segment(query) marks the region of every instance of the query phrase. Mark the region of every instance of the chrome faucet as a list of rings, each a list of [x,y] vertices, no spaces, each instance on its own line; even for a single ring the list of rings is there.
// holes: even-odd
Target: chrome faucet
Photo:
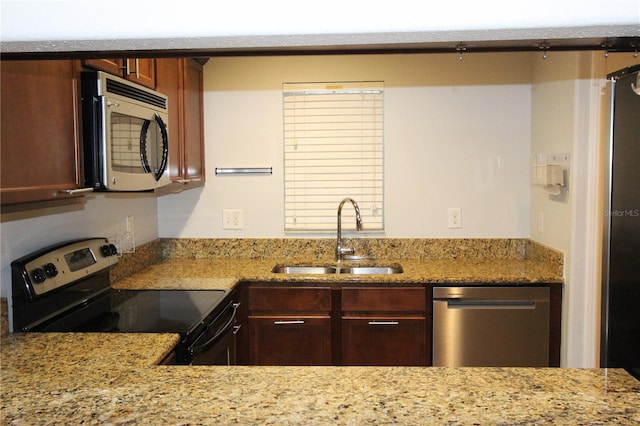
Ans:
[[[353,206],[355,210],[356,216],[356,227],[358,231],[362,231],[362,225],[360,211],[358,206],[356,202],[351,198],[346,197],[340,203],[338,207],[337,214],[337,230],[336,253],[336,260],[341,261],[344,255],[351,255],[355,253],[355,249],[353,247],[347,248],[342,247],[342,209],[345,202],[349,201]]]

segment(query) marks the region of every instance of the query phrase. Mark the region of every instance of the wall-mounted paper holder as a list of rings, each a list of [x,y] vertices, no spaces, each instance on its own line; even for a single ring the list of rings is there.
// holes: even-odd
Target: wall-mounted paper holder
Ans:
[[[267,174],[272,175],[272,167],[264,167],[262,168],[215,168],[215,175],[239,174]]]
[[[532,169],[532,184],[541,187],[543,191],[551,195],[559,195],[566,184],[565,173],[569,166],[569,154],[537,154]]]

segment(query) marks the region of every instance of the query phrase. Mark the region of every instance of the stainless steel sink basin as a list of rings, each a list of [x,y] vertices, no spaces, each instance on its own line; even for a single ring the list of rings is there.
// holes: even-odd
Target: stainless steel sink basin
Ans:
[[[272,270],[273,273],[291,274],[322,274],[326,275],[331,274],[375,275],[388,275],[402,273],[403,271],[402,267],[397,264],[392,265],[376,266],[326,266],[304,265],[276,265]]]
[[[298,266],[276,265],[271,271],[275,273],[292,274],[336,274],[336,267],[328,266]]]
[[[400,265],[394,265],[392,266],[360,266],[341,268],[340,274],[352,274],[373,275],[377,274],[382,275],[386,275],[402,273],[404,271]]]

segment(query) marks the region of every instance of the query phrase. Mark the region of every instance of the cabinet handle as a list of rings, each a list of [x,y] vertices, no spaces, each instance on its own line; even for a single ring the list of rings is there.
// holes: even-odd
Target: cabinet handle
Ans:
[[[94,189],[92,188],[80,188],[76,189],[61,190],[58,192],[62,192],[69,195],[76,195],[86,193],[93,192]]]
[[[125,59],[125,66],[123,67],[125,72],[125,75],[130,75],[133,73],[130,68],[129,59]],[[135,69],[136,79],[139,80],[139,60],[137,57],[135,60]]]
[[[369,320],[368,325],[399,325],[399,322],[397,321],[370,321]]]
[[[198,182],[202,181],[202,178],[191,178],[189,179],[178,179],[174,181],[176,182],[185,184],[193,182]]]
[[[274,321],[274,325],[286,325],[299,324],[303,324],[306,322],[303,320],[283,320],[279,321]]]

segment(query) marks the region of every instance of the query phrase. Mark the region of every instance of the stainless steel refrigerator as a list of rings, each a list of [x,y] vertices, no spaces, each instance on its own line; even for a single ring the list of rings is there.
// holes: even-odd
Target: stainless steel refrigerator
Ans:
[[[605,187],[603,256],[601,345],[601,367],[623,367],[640,380],[640,64],[610,74],[608,83],[610,112],[609,129],[610,142],[608,148]]]

